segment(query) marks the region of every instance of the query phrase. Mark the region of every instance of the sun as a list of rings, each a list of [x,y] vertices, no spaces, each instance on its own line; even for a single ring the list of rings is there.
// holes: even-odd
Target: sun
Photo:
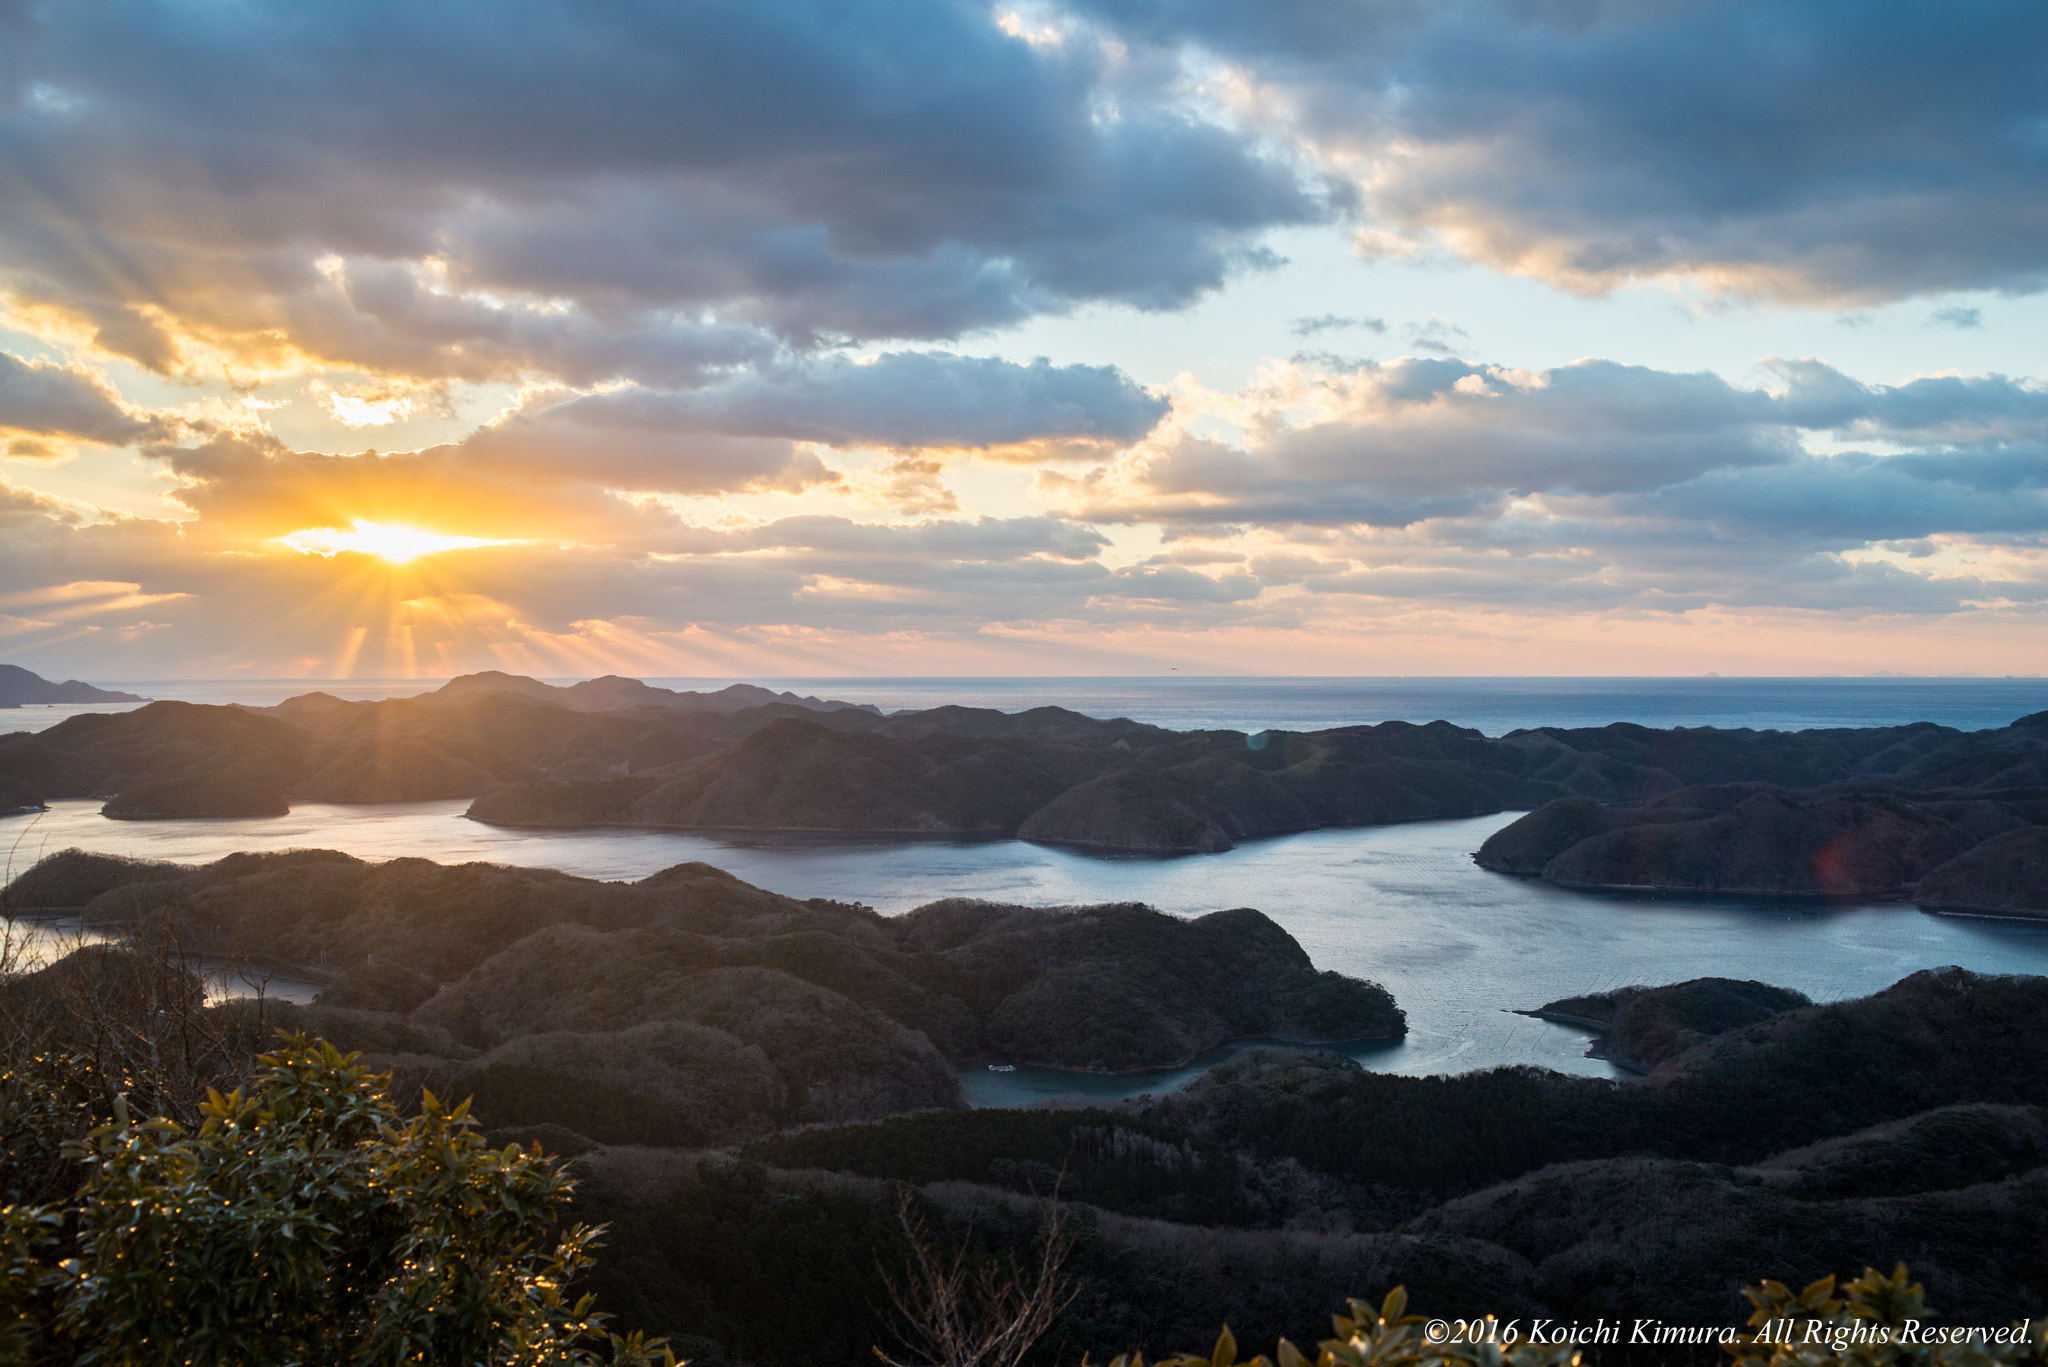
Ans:
[[[343,551],[370,555],[392,564],[403,564],[424,555],[447,550],[508,544],[504,541],[438,533],[403,524],[382,524],[356,518],[350,530],[331,528],[307,529],[276,539],[299,552],[331,557]]]

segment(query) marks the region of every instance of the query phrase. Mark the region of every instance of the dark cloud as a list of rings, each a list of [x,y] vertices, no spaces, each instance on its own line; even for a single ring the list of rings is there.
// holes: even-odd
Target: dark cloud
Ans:
[[[846,341],[953,338],[1094,300],[1175,309],[1269,257],[1259,240],[1269,228],[1350,218],[1371,252],[1438,238],[1466,256],[1582,290],[1677,271],[1731,291],[1840,305],[1960,286],[2029,291],[2047,278],[2048,147],[2037,67],[2048,11],[2014,0],[1937,13],[1921,6],[1671,0],[1225,5],[1088,0],[1042,13],[1063,36],[1015,36],[987,5],[931,0],[857,13],[816,0],[664,6],[648,0],[521,0],[488,10],[451,2],[190,7],[127,0],[105,7],[45,5],[13,9],[0,67],[0,282],[17,305],[92,332],[102,348],[159,371],[275,371],[311,361],[434,380],[549,376],[582,388],[617,379],[654,389],[690,389]],[[1201,111],[1177,61],[1199,47],[1249,75],[1261,97],[1245,109]],[[1297,319],[1299,334],[1386,325],[1372,317]],[[1445,327],[1415,333],[1416,348],[1450,355],[1461,335]],[[1935,320],[1965,327],[1976,309],[1943,309]]]
[[[997,359],[896,351],[862,362],[833,357],[797,368],[749,374],[677,401],[690,420],[731,432],[780,436],[838,446],[982,448],[1061,440],[1127,445],[1147,434],[1169,410],[1169,402],[1146,392],[1114,366],[1053,365],[1043,357],[1025,366]]]
[[[1896,386],[1864,384],[1823,363],[1810,359],[1791,361],[1776,359],[1765,363],[1787,386],[1781,409],[1786,422],[1809,429],[1831,429],[1839,435],[1920,443],[1980,444],[2016,441],[2048,441],[2048,385],[1996,375],[1927,377]]]
[[[1370,226],[1412,240],[1435,234],[1461,255],[1586,291],[1665,273],[1695,274],[1728,291],[1805,302],[1875,301],[1960,287],[2036,291],[2048,280],[2048,142],[2039,134],[2048,103],[2039,57],[2048,47],[2048,10],[2030,0],[1983,0],[1946,8],[1891,0],[1849,6],[1830,0],[1457,0],[1443,4],[1294,1],[1252,6],[1155,0],[1076,0],[1101,23],[1137,45],[1196,46],[1250,69],[1299,128],[1359,168]]]
[[[168,437],[176,425],[156,415],[134,415],[107,383],[89,370],[44,362],[27,361],[0,351],[0,430],[81,440],[110,445]]]
[[[1205,575],[1185,567],[1172,564],[1149,564],[1120,569],[1111,574],[1108,586],[1117,596],[1144,602],[1178,605],[1200,603],[1237,603],[1256,598],[1264,587],[1257,577],[1246,574]]]
[[[747,356],[750,328],[803,347],[834,338],[945,338],[1094,299],[1177,308],[1261,259],[1261,230],[1327,219],[1344,193],[1254,141],[1189,115],[1093,39],[1034,45],[1004,31],[987,5],[935,0],[861,11],[805,0],[674,5],[523,0],[487,9],[446,0],[316,7],[270,4],[206,9],[136,0],[110,9],[44,6],[8,65],[0,119],[0,267],[19,296],[69,311],[113,351],[168,370],[194,338],[254,354],[278,336],[332,361],[433,376],[538,368],[583,381],[599,370],[649,380]]]
[[[1936,535],[1969,536],[1991,533],[2048,534],[2048,461],[2037,450],[2023,474],[2004,456],[1881,457],[1856,453],[1806,458],[1776,469],[1744,471],[1720,470],[1662,489],[1612,499],[1604,512],[1653,514],[1670,523],[1690,524],[1721,537],[1766,538],[1824,550],[1853,549],[1872,543]]]

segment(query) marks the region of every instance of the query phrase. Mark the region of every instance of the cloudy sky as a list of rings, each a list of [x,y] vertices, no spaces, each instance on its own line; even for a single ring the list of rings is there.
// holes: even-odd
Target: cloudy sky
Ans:
[[[371,677],[503,668],[544,675],[1295,674],[2034,673],[2048,659],[2048,6],[1783,0],[1074,0],[1066,4],[298,0],[0,0],[0,657],[58,678]]]

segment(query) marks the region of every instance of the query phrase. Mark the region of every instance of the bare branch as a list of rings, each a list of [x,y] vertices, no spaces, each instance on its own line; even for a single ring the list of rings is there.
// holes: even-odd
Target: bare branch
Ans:
[[[894,1358],[878,1347],[873,1351],[886,1367],[1015,1367],[1078,1294],[1078,1286],[1064,1268],[1075,1243],[1067,1231],[1068,1214],[1056,1200],[1048,1205],[1034,1260],[1027,1269],[1011,1257],[969,1265],[966,1239],[948,1259],[939,1252],[909,1187],[897,1192],[897,1217],[911,1247],[911,1264],[901,1276],[883,1272],[898,1324],[898,1335],[911,1350],[907,1359]]]

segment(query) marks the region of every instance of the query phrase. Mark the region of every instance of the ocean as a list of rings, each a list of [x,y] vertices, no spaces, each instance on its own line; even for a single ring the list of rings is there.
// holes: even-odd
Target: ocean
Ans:
[[[1082,677],[944,678],[649,678],[650,685],[680,690],[712,691],[736,682],[878,706],[886,712],[954,704],[1014,711],[1050,704],[1101,717],[1126,717],[1172,729],[1301,730],[1393,720],[1421,723],[1441,719],[1494,736],[1536,726],[1585,727],[1625,721],[1651,727],[1704,726],[1786,730],[1896,725],[1925,720],[1966,730],[1995,728],[2048,706],[2048,678],[1270,678],[1169,676],[1148,678]],[[356,700],[408,696],[437,689],[445,680],[304,680],[96,681],[100,686],[154,698],[265,707],[314,690]],[[77,712],[126,710],[124,704],[34,707],[0,714],[0,728],[37,731]]]

